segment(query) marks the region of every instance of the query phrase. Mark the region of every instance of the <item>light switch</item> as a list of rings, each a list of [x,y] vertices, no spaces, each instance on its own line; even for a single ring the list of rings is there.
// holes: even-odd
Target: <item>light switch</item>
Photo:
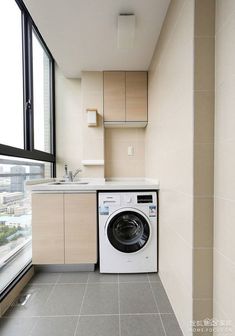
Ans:
[[[128,156],[133,156],[134,154],[134,148],[131,144],[129,147],[128,145]]]

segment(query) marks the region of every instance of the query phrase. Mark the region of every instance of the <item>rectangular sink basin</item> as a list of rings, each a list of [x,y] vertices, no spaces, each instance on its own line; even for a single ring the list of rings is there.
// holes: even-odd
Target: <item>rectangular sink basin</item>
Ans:
[[[86,185],[90,183],[88,182],[54,182],[50,184],[54,185]]]

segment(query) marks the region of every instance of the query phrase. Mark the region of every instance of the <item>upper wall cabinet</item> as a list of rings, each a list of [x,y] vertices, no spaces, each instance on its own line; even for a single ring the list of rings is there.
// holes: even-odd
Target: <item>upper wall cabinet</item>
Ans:
[[[126,121],[147,121],[147,72],[126,72]]]
[[[147,124],[147,72],[142,71],[136,72],[109,71],[104,73],[104,123],[106,127],[145,127]]]
[[[104,121],[112,122],[115,121],[125,121],[125,72],[104,72]]]

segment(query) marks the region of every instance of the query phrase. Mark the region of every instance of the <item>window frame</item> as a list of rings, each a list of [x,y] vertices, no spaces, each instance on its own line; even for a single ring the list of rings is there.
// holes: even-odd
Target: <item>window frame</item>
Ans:
[[[22,26],[22,53],[23,75],[23,103],[22,110],[24,123],[23,127],[24,141],[24,149],[10,146],[4,144],[0,144],[0,155],[24,158],[42,161],[51,162],[52,164],[52,176],[55,177],[56,173],[56,160],[55,129],[55,88],[54,59],[34,22],[22,0],[15,0],[16,4],[21,12]],[[50,61],[50,120],[51,122],[50,133],[51,153],[50,153],[34,149],[34,117],[33,94],[33,72],[32,33],[33,31],[47,54]]]

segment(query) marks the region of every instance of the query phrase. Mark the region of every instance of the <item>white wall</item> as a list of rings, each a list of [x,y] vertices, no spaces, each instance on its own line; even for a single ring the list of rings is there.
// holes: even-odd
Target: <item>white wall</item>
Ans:
[[[235,335],[235,227],[235,97],[235,1],[231,0],[217,0],[216,3],[216,99],[215,120],[215,192],[214,215],[214,318],[221,320],[227,320],[232,322],[232,331],[227,333],[223,330],[217,333],[218,336],[231,335]]]

